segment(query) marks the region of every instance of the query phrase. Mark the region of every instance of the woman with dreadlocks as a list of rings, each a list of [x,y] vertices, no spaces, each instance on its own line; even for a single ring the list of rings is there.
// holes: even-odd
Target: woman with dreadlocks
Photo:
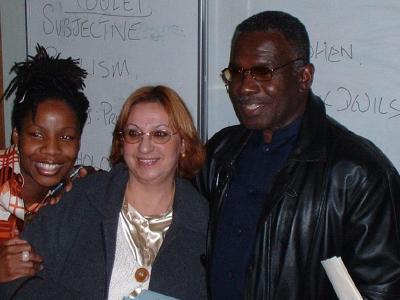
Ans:
[[[38,45],[36,56],[29,56],[26,62],[16,63],[11,69],[16,75],[6,90],[3,97],[9,98],[15,91],[15,96],[12,114],[12,146],[0,152],[0,282],[7,282],[23,276],[32,276],[40,269],[42,258],[34,252],[31,246],[25,241],[18,238],[24,223],[44,205],[51,201],[50,189],[64,180],[72,169],[79,151],[81,134],[86,121],[89,103],[82,91],[85,86],[83,81],[87,73],[77,65],[77,61],[70,58],[50,57],[44,48]]]

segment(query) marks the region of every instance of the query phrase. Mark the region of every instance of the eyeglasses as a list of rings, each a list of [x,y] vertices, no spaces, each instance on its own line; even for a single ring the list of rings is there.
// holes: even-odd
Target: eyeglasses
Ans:
[[[256,66],[249,69],[230,67],[223,69],[221,73],[221,76],[225,83],[229,83],[241,81],[247,73],[251,75],[254,80],[259,81],[269,81],[273,78],[273,73],[277,70],[285,67],[295,62],[300,60],[304,60],[304,57],[299,57],[284,64],[271,69],[267,67],[261,66]]]
[[[120,132],[120,134],[123,139],[126,143],[134,144],[139,142],[143,140],[143,138],[145,135],[150,137],[151,141],[157,144],[164,144],[168,142],[171,138],[174,135],[178,133],[178,132],[173,133],[165,129],[155,129],[151,131],[147,132],[143,132],[138,128],[127,128]]]

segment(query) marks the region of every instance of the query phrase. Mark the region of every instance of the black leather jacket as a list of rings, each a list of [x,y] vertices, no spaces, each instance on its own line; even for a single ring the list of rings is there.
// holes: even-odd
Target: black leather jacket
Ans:
[[[358,288],[365,299],[400,299],[400,181],[398,173],[385,156],[369,141],[351,132],[326,115],[323,102],[311,93],[297,142],[283,168],[275,177],[265,205],[268,214],[263,214],[259,223],[256,244],[246,280],[246,299],[295,299],[316,300],[337,299],[320,261],[333,256],[341,256]],[[212,257],[214,235],[221,205],[226,197],[232,175],[235,170],[235,161],[252,132],[241,126],[224,128],[209,141],[207,164],[196,179],[197,188],[211,201],[211,219],[208,246],[208,268]]]

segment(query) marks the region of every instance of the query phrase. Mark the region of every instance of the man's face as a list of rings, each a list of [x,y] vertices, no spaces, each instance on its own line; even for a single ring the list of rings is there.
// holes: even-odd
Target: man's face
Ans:
[[[312,65],[308,65],[300,68],[301,70],[296,71],[293,63],[288,65],[275,71],[270,81],[257,81],[247,72],[240,81],[240,79],[229,83],[228,88],[230,97],[237,115],[242,124],[249,129],[254,129],[266,131],[274,131],[289,124],[304,112],[307,100],[308,90],[312,81]],[[249,69],[253,67],[266,67],[273,69],[296,59],[297,57],[295,52],[287,41],[284,36],[277,32],[242,32],[237,37],[232,47],[230,62],[230,67]]]

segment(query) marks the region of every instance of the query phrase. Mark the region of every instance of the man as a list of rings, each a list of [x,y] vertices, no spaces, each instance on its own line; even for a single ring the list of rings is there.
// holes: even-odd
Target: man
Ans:
[[[351,132],[326,115],[323,101],[311,92],[314,68],[309,59],[309,39],[303,23],[287,13],[266,11],[251,17],[237,26],[232,41],[229,67],[221,74],[241,125],[224,128],[208,142],[208,158],[206,166],[196,180],[197,186],[211,202],[210,234],[207,260],[211,299],[299,299],[316,300],[337,299],[320,261],[335,256],[341,257],[361,294],[368,299],[400,299],[400,232],[399,219],[400,179],[395,169],[384,155],[369,141]]]

